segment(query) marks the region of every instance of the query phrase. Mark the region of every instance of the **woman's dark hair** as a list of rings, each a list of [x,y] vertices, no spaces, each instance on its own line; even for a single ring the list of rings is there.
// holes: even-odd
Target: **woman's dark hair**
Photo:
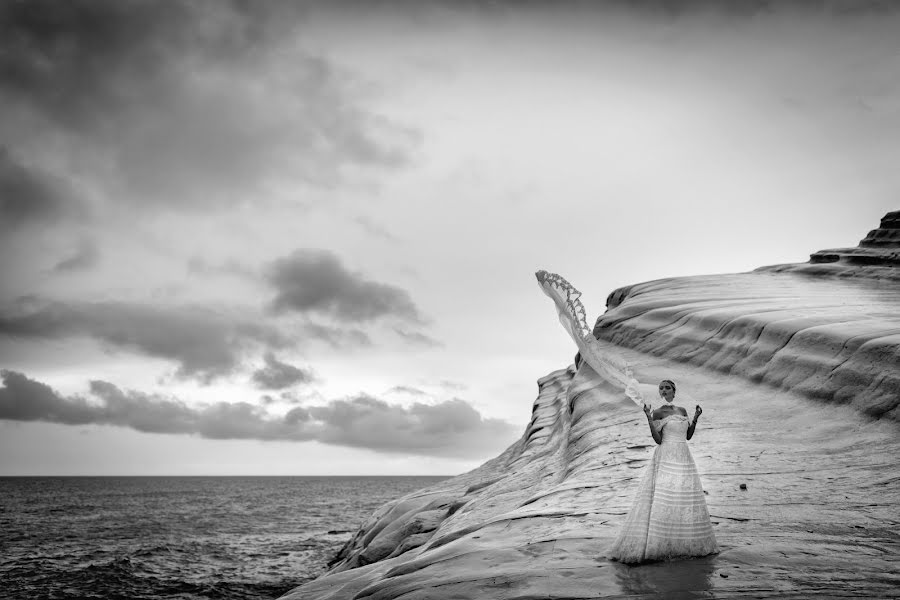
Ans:
[[[665,379],[660,382],[661,383],[668,383],[672,386],[673,390],[673,391],[677,391],[677,388],[675,383],[674,382],[674,381],[667,379]]]

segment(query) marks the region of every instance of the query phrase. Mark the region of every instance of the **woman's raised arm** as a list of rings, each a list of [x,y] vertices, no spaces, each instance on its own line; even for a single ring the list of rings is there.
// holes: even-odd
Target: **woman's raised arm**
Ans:
[[[697,420],[702,413],[702,408],[698,405],[696,405],[695,414],[688,428],[686,435],[686,439],[690,440],[692,437],[696,428]]]
[[[649,406],[644,405],[643,409],[645,414],[647,417],[652,436],[654,440],[658,445],[661,444],[662,440],[661,432],[658,430],[654,424],[653,415]]]

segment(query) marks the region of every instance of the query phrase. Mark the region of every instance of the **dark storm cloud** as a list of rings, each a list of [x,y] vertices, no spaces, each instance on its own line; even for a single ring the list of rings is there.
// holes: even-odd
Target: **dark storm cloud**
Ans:
[[[37,381],[29,379],[24,375],[17,372],[4,370],[0,372],[4,385],[0,390],[0,418],[19,421],[44,421],[74,425],[93,423],[96,418],[96,409],[83,398],[74,396],[64,399],[48,386]]]
[[[253,383],[259,388],[273,390],[280,390],[300,384],[307,384],[315,380],[314,374],[309,370],[300,368],[277,360],[273,353],[269,352],[264,355],[265,366],[255,371],[252,376]]]
[[[30,104],[41,114],[61,126],[75,130],[90,130],[106,126],[145,92],[172,84],[165,80],[171,75],[167,64],[172,54],[183,52],[193,44],[201,46],[213,40],[191,40],[189,25],[198,17],[187,3],[118,2],[86,0],[61,3],[50,0],[24,2],[3,2],[0,6],[0,35],[4,40],[3,52],[0,56],[0,88],[8,99]]]
[[[74,213],[74,197],[67,198],[65,187],[60,180],[38,169],[26,166],[16,159],[8,149],[0,145],[0,228],[10,229],[32,224],[54,222],[66,215]]]
[[[409,407],[394,405],[364,394],[350,399],[334,401],[325,406],[308,407],[310,417],[322,425],[317,438],[320,442],[394,452],[406,452],[450,456],[477,456],[497,447],[498,441],[513,440],[517,428],[501,420],[483,418],[472,406],[460,399],[445,401],[435,405],[416,403]]]
[[[162,204],[175,208],[243,201],[249,192],[261,189],[272,177],[286,176],[320,186],[340,181],[345,166],[394,167],[405,164],[418,135],[363,108],[354,77],[322,57],[298,50],[305,10],[300,3],[110,0],[0,2],[0,100],[5,106],[0,118],[0,133],[33,147],[62,152],[81,174],[107,186],[118,202]]]
[[[243,352],[255,343],[271,347],[286,347],[292,341],[273,328],[226,313],[193,306],[158,306],[121,302],[69,303],[31,301],[14,308],[0,311],[0,337],[40,338],[51,339],[81,336],[87,336],[115,347],[139,352],[151,356],[175,361],[179,364],[178,375],[206,380],[230,373],[238,366]]]
[[[325,249],[304,249],[270,262],[260,271],[233,259],[215,263],[196,257],[189,260],[187,267],[191,274],[232,277],[254,282],[261,282],[274,288],[276,295],[269,305],[274,312],[284,314],[298,314],[307,320],[296,326],[304,337],[325,341],[335,348],[372,346],[372,340],[365,331],[353,326],[335,326],[311,320],[312,315],[328,317],[347,323],[362,325],[383,317],[392,317],[420,325],[424,319],[407,292],[399,287],[373,281],[346,268],[335,254]],[[396,333],[405,340],[416,345],[437,346],[441,343],[419,332],[395,328]]]
[[[267,270],[267,281],[276,289],[276,295],[270,306],[277,312],[295,311],[319,313],[350,322],[367,322],[383,317],[393,317],[416,323],[424,321],[408,292],[398,287],[370,280],[358,273],[349,271],[333,253],[325,250],[308,249],[296,251],[291,255],[273,262]]]
[[[239,439],[309,441],[374,450],[384,452],[459,457],[483,455],[514,439],[516,429],[504,421],[484,418],[469,403],[456,399],[433,405],[417,403],[407,407],[388,403],[366,395],[331,402],[317,406],[295,407],[282,416],[269,415],[261,407],[247,403],[215,403],[194,408],[177,399],[122,390],[109,382],[91,381],[91,400],[76,396],[63,397],[48,386],[17,372],[5,370],[1,372],[4,386],[0,389],[0,419],[20,421],[43,421],[73,425],[93,424],[122,426],[149,433],[190,434],[212,439]]]

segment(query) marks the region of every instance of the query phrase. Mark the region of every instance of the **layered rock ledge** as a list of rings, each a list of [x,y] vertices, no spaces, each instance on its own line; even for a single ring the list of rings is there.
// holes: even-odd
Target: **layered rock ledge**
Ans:
[[[771,266],[758,269],[762,271],[781,272],[792,271],[821,276],[841,276],[897,279],[900,275],[900,235],[900,211],[891,211],[883,217],[878,228],[870,231],[857,247],[853,248],[822,250],[813,253],[807,263]],[[882,270],[878,267],[889,267]]]
[[[626,512],[653,445],[643,415],[625,395],[584,366],[561,369],[540,379],[531,419],[522,437],[506,451],[475,470],[398,499],[378,510],[343,548],[325,575],[290,592],[285,598],[309,600],[616,598],[887,598],[900,596],[900,487],[898,407],[900,392],[900,285],[896,261],[861,264],[842,258],[817,271],[815,253],[809,264],[762,269],[746,274],[669,279],[629,286],[611,294],[607,312],[598,320],[595,335],[632,365],[639,381],[655,382],[666,376],[679,382],[678,405],[703,404],[704,413],[691,447],[700,471],[721,553],[714,557],[632,566],[611,562],[604,555]],[[891,226],[899,212],[885,217]],[[895,252],[889,241],[883,254]]]
[[[878,229],[869,232],[856,249],[823,250],[812,254],[808,263],[760,268],[750,273],[665,279],[632,285],[612,292],[607,300],[607,312],[599,318],[593,331],[597,338],[656,356],[665,357],[796,392],[813,399],[836,403],[848,403],[870,415],[900,421],[900,257],[900,211],[887,213]]]

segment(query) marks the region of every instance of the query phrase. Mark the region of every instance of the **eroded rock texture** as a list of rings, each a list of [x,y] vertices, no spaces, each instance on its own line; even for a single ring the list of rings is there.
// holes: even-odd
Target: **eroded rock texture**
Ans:
[[[616,290],[594,333],[633,365],[638,380],[653,383],[664,377],[678,381],[677,405],[705,408],[691,447],[699,468],[721,553],[707,558],[631,566],[608,561],[604,555],[626,513],[639,478],[654,448],[643,415],[622,391],[602,381],[585,365],[558,370],[539,380],[532,418],[521,439],[499,456],[475,470],[394,501],[376,512],[337,556],[327,574],[292,591],[285,598],[309,600],[387,599],[690,598],[884,598],[900,596],[900,488],[898,406],[900,367],[900,278],[893,274],[898,265],[890,262],[858,265],[866,274],[781,267],[737,275],[668,279]],[[886,221],[895,224],[897,212]]]
[[[900,266],[900,211],[892,211],[882,218],[879,228],[869,232],[856,248],[822,250],[812,254],[808,263],[765,267],[759,270],[780,272],[793,271],[822,276],[846,276],[900,279],[900,270],[895,269]],[[880,269],[876,267],[894,267],[894,269]]]
[[[662,279],[615,290],[607,300],[608,311],[598,319],[593,333],[599,338],[653,355],[666,357],[789,390],[817,400],[851,404],[869,415],[900,420],[900,211],[886,214],[879,229],[871,231],[857,248],[816,252],[808,263],[761,268],[751,273]]]

